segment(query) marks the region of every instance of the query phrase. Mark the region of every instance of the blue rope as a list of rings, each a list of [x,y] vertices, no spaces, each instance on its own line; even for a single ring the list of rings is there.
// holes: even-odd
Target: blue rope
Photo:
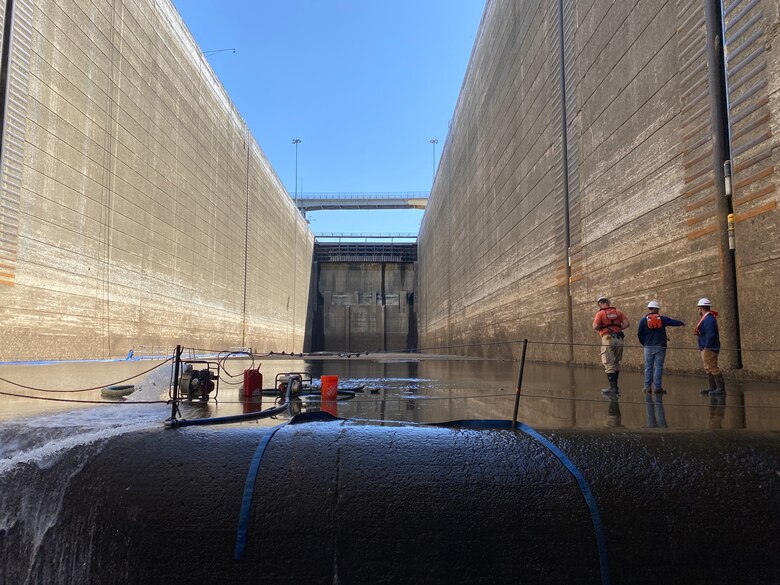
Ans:
[[[578,468],[554,443],[529,426],[521,422],[517,422],[516,427],[546,447],[566,468],[576,480],[590,513],[598,549],[602,585],[610,585],[610,581],[606,540],[598,506],[587,482]],[[343,420],[323,413],[300,414],[286,423],[276,427],[262,439],[255,452],[247,475],[240,514],[235,553],[235,560],[243,560],[246,546],[249,517],[255,482],[266,447],[275,433],[287,424],[297,424],[316,421]],[[482,429],[497,428],[512,428],[512,421],[504,420],[461,420],[442,423],[433,426]]]
[[[610,581],[606,540],[602,522],[597,504],[587,482],[581,472],[571,460],[551,441],[526,424],[518,422],[517,427],[543,445],[559,459],[576,480],[585,501],[589,509],[595,533],[598,550],[602,585],[609,585]]]
[[[276,427],[270,432],[265,435],[258,445],[252,460],[247,474],[240,511],[235,550],[235,560],[243,560],[245,553],[247,538],[249,518],[253,496],[253,492],[256,479],[266,447],[275,433],[289,423],[285,423]]]
[[[295,416],[286,422],[273,428],[270,432],[265,435],[258,445],[255,452],[248,471],[240,510],[234,560],[244,560],[248,531],[248,527],[254,488],[266,447],[276,432],[288,424],[292,425],[310,422],[344,420],[323,412],[314,412],[312,413],[302,413]]]
[[[586,480],[578,468],[555,444],[531,427],[518,421],[516,427],[540,443],[558,458],[577,481],[585,502],[589,509],[595,533],[598,551],[602,585],[610,585],[610,581],[606,540],[598,506]],[[485,420],[468,420],[450,421],[435,426],[479,429],[502,428],[512,428],[512,421],[492,419]]]

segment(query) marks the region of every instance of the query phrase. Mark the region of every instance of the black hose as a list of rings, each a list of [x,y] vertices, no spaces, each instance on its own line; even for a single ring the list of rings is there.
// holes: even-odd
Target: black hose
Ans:
[[[286,402],[281,405],[259,412],[219,417],[192,419],[183,419],[170,421],[165,421],[165,428],[171,428],[193,426],[202,426],[234,423],[260,419],[275,416],[283,413],[289,408],[289,402]]]
[[[347,400],[354,399],[356,395],[356,391],[342,390],[338,390],[338,396],[343,398],[343,400]],[[322,402],[321,395],[318,393],[302,393],[301,396],[304,397],[308,397],[309,402]]]
[[[222,378],[222,372],[229,379],[234,379],[243,376],[243,370],[238,374],[230,374],[225,366],[225,362],[231,357],[241,356],[245,356],[251,359],[251,363],[249,369],[254,369],[255,361],[254,355],[243,351],[234,351],[226,352],[219,352],[217,361],[218,365],[218,375],[220,376],[220,380],[224,382],[229,381]]]

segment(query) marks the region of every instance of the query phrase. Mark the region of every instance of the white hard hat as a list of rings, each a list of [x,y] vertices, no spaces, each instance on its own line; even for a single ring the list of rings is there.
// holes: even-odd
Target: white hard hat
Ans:
[[[603,301],[607,301],[609,300],[607,296],[603,295],[600,295],[597,300],[597,303],[601,303]]]
[[[649,308],[660,309],[661,307],[660,303],[656,300],[653,300],[648,303],[647,308]]]
[[[712,305],[711,301],[707,298],[701,298],[698,302],[697,306],[702,307],[711,307]]]

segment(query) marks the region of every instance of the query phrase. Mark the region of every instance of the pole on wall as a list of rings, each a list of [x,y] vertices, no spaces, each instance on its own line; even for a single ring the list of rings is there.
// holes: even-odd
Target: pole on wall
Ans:
[[[558,5],[560,88],[561,126],[562,202],[565,262],[565,317],[567,337],[567,363],[571,364],[574,360],[573,349],[573,309],[571,285],[571,249],[569,185],[568,150],[568,131],[566,81],[565,39],[564,16],[564,0],[559,0]]]
[[[735,253],[729,244],[730,227],[729,218],[734,213],[731,196],[727,195],[724,168],[726,162],[731,160],[730,149],[728,103],[725,63],[723,51],[723,32],[720,0],[705,0],[704,7],[707,35],[706,46],[709,82],[713,147],[713,167],[717,216],[718,240],[722,297],[721,316],[721,333],[725,340],[724,346],[736,349],[722,354],[723,365],[728,368],[741,368],[742,364],[737,279]]]
[[[179,377],[181,362],[181,357],[183,350],[182,345],[177,345],[174,354],[174,364],[172,386],[171,415],[169,421],[176,421],[177,411],[178,411],[179,393]]]
[[[516,426],[518,417],[520,399],[524,370],[528,340],[524,338],[523,343],[519,371],[513,415],[512,424],[513,422],[513,428]]]

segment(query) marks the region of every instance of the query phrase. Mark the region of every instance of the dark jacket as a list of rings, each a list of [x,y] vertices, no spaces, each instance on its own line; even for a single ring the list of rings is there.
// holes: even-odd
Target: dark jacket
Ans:
[[[662,323],[662,327],[655,329],[649,329],[647,322],[647,315],[640,320],[637,333],[639,341],[642,346],[653,347],[667,347],[668,337],[667,338],[666,327],[669,326],[676,327],[686,325],[681,321],[675,320],[665,316],[661,316]]]
[[[708,349],[717,353],[720,349],[719,331],[715,314],[709,311],[697,327],[698,343],[699,350]]]

